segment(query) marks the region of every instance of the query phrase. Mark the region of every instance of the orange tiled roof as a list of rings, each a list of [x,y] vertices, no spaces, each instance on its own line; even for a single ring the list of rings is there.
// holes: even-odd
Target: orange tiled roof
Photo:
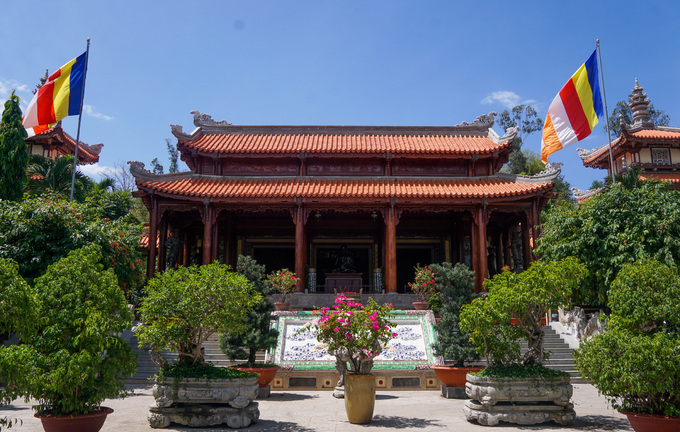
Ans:
[[[373,198],[389,198],[420,199],[424,198],[437,199],[474,199],[523,196],[552,188],[552,182],[522,183],[497,179],[447,179],[443,178],[431,179],[395,178],[359,179],[317,178],[302,179],[296,178],[220,178],[192,177],[173,181],[138,181],[138,189],[154,190],[158,193],[177,196],[239,199],[260,198],[347,198],[352,199]]]
[[[508,148],[512,141],[496,142],[487,136],[434,134],[430,135],[341,133],[330,131],[322,133],[289,132],[285,133],[255,133],[203,134],[194,140],[180,140],[180,143],[190,149],[208,153],[239,154],[257,153],[268,154],[298,154],[302,152],[310,154],[382,154],[387,153],[400,154],[488,154]]]
[[[74,155],[75,150],[76,140],[63,130],[60,121],[48,129],[36,135],[27,138],[25,141],[43,144],[50,139],[53,146],[55,141],[65,146],[68,150],[68,154]],[[78,155],[79,163],[84,164],[91,164],[99,162],[99,154],[104,144],[89,145],[81,141],[78,150]]]
[[[639,178],[643,180],[652,179],[663,181],[669,181],[675,183],[680,183],[680,173],[662,173],[644,172],[639,175]]]
[[[673,130],[651,129],[642,129],[637,131],[621,135],[616,140],[612,142],[612,150],[615,151],[632,138],[644,141],[673,141],[680,144],[680,131]],[[586,166],[597,161],[602,158],[608,158],[608,145],[605,145],[597,149],[594,149],[583,161]]]

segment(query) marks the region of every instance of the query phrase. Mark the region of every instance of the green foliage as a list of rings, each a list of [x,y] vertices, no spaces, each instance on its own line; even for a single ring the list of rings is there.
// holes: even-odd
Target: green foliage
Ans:
[[[615,408],[624,411],[680,417],[680,326],[680,276],[678,269],[653,260],[642,260],[624,265],[612,285],[608,303],[612,313],[605,333],[597,335],[583,343],[575,353],[577,367],[586,379],[592,382],[609,400]]]
[[[160,369],[157,375],[158,377],[177,378],[213,379],[240,379],[253,377],[258,375],[249,372],[245,372],[237,369],[230,368],[216,367],[210,364],[207,364],[201,367],[197,367],[193,364],[180,363],[171,365],[168,369]]]
[[[27,322],[37,323],[37,319],[34,315],[34,308],[31,307],[35,300],[34,299],[28,285],[19,274],[17,263],[0,258],[0,333],[11,333],[18,330],[15,317],[25,315]]]
[[[30,163],[26,171],[28,175],[28,180],[25,190],[30,196],[55,195],[65,199],[69,199],[72,181],[74,157],[70,155],[61,156],[54,159],[49,158],[39,155],[30,155]],[[91,185],[92,181],[76,168],[76,174],[74,186],[74,199],[79,202],[83,202],[87,194],[87,190]]]
[[[271,285],[264,282],[265,266],[258,264],[252,257],[239,255],[237,262],[237,272],[246,277],[257,291],[263,296],[260,302],[254,305],[252,310],[243,318],[247,330],[240,332],[229,331],[220,336],[220,348],[230,360],[247,359],[247,367],[254,367],[257,350],[269,350],[276,346],[279,333],[275,328],[271,328],[271,314],[274,309],[273,305],[263,297],[273,290]]]
[[[513,144],[513,151],[509,157],[509,161],[506,168],[511,173],[518,174],[527,173],[528,158],[531,156],[531,152],[522,152],[522,146],[527,136],[534,132],[541,130],[543,126],[543,122],[533,107],[529,105],[519,105],[512,108],[511,111],[506,110],[501,113],[498,119],[499,125],[505,130],[511,127],[518,127],[518,132]]]
[[[267,275],[266,282],[268,284],[274,289],[280,293],[281,297],[281,302],[286,302],[290,295],[294,293],[298,282],[298,279],[295,274],[288,269],[284,268],[273,272]]]
[[[0,258],[13,259],[19,266],[19,274],[30,283],[36,278],[43,274],[49,265],[56,262],[71,251],[90,244],[100,245],[104,267],[114,269],[120,286],[126,293],[134,294],[141,285],[142,279],[143,261],[138,247],[141,230],[140,226],[129,222],[124,219],[108,220],[100,218],[103,209],[94,204],[92,206],[69,202],[57,197],[42,197],[15,203],[6,201],[0,202]]]
[[[524,365],[512,364],[508,366],[498,365],[490,366],[478,372],[473,372],[472,374],[477,376],[491,378],[516,378],[520,379],[543,378],[556,378],[570,376],[567,372],[548,368],[539,364],[534,364]]]
[[[179,352],[178,363],[195,364],[200,367],[206,365],[201,348],[203,344],[213,333],[242,332],[246,330],[245,317],[261,299],[261,295],[256,292],[246,277],[229,271],[229,267],[216,262],[208,265],[184,267],[166,271],[150,280],[144,291],[146,295],[139,309],[145,325],[138,328],[136,333],[141,346],[148,344],[152,350],[152,359],[165,369],[170,366],[159,352],[166,349]]]
[[[668,189],[667,185],[658,182],[646,181],[639,187],[628,189],[620,185],[614,185],[579,205],[554,208],[544,213],[543,232],[539,238],[536,252],[543,260],[552,261],[575,256],[588,267],[589,273],[581,285],[574,293],[573,303],[601,306],[606,305],[609,287],[624,264],[633,262],[638,259],[652,258],[672,266],[680,257],[680,193]]]
[[[624,123],[627,124],[632,124],[632,112],[627,101],[618,101],[609,118],[609,129],[611,134],[612,140],[616,139],[621,133],[620,121],[620,117],[623,117]],[[656,126],[668,126],[670,121],[669,116],[662,110],[658,110],[650,103],[647,108],[650,118]],[[604,124],[603,126],[606,133],[606,127]]]
[[[471,302],[476,296],[474,292],[474,273],[464,264],[458,262],[455,266],[450,263],[445,262],[440,264],[433,264],[429,267],[434,273],[434,277],[441,301],[441,321],[435,325],[438,336],[433,348],[436,355],[443,355],[445,359],[453,361],[455,366],[463,367],[464,363],[479,360],[479,356],[474,347],[469,341],[469,334],[460,330],[459,325],[459,315],[462,306]]]
[[[429,301],[429,298],[437,292],[436,284],[433,270],[427,266],[423,267],[418,266],[414,267],[415,271],[414,282],[408,284],[413,293],[417,295],[420,301],[425,302]]]
[[[490,366],[501,365],[509,366],[514,363],[525,365],[543,362],[547,355],[543,347],[544,333],[542,327],[541,320],[549,310],[555,310],[568,303],[574,289],[578,287],[587,273],[585,266],[572,256],[557,262],[534,262],[528,270],[517,275],[507,270],[486,281],[485,286],[489,293],[485,296],[473,300],[471,304],[462,306],[459,325],[462,330],[470,333],[470,340],[480,354],[485,356]],[[528,341],[528,351],[522,358],[520,355],[520,338]],[[516,323],[511,323],[512,318]]]
[[[12,92],[9,98],[5,103],[0,126],[0,200],[20,201],[23,197],[23,188],[26,178],[26,169],[28,162],[28,149],[24,139],[28,136],[22,124],[22,114],[19,105],[20,98]]]
[[[31,300],[25,307],[33,310],[29,313],[9,310],[13,315],[14,323],[21,336],[22,344],[0,348],[0,380],[8,384],[0,393],[4,401],[18,397],[35,398],[38,403],[34,407],[38,412],[59,415],[73,415],[91,412],[106,399],[125,395],[124,379],[136,371],[136,359],[128,344],[116,334],[131,326],[133,318],[123,294],[118,287],[113,269],[104,270],[100,246],[92,245],[75,251],[48,268],[46,273],[35,281],[35,287],[22,294]]]

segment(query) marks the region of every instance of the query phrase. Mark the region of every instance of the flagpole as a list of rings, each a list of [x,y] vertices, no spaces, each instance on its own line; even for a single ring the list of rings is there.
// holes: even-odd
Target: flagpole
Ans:
[[[83,77],[83,87],[81,95],[77,132],[73,166],[72,169],[72,177],[70,195],[70,201],[73,201],[74,193],[75,178],[77,165],[78,150],[80,139],[79,140],[80,134],[81,124],[83,105],[85,90],[85,84],[89,59],[89,54],[90,38],[87,38],[87,45],[85,61],[85,67]]]
[[[612,179],[613,184],[615,180],[616,168],[614,164],[611,135],[610,134],[609,121],[604,82],[604,76],[602,66],[600,51],[600,47],[599,38],[596,41],[596,46],[598,58],[598,64],[600,73],[601,89],[604,107],[606,122],[605,124],[607,132],[609,145],[609,151],[610,163]]]

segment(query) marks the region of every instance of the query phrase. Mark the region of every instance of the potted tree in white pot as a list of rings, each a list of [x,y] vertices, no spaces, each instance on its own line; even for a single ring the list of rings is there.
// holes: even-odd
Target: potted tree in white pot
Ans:
[[[612,310],[605,332],[585,341],[575,353],[577,367],[588,380],[610,401],[613,406],[627,416],[634,430],[638,432],[680,431],[680,343],[680,275],[677,268],[672,268],[654,260],[646,260],[624,265],[610,287],[608,307]]]
[[[205,426],[226,423],[230,427],[245,427],[259,419],[257,403],[253,401],[257,395],[257,375],[229,368],[217,368],[206,362],[203,351],[203,345],[210,336],[232,330],[241,331],[245,329],[244,317],[262,298],[244,276],[229,271],[229,267],[216,262],[208,265],[185,267],[167,271],[150,280],[144,291],[145,296],[140,307],[140,313],[143,324],[137,327],[136,332],[140,346],[149,345],[152,359],[160,367],[153,390],[156,406],[150,409],[149,420],[152,427],[166,427],[172,422],[195,426]],[[171,364],[162,354],[163,349],[178,353],[178,360]]]
[[[18,274],[16,264],[0,259],[0,327],[11,328],[20,335],[21,345],[0,346],[0,380],[7,385],[0,389],[0,401],[8,402],[18,397],[33,398],[38,402],[34,407],[46,431],[63,430],[94,432],[99,430],[112,409],[100,406],[105,399],[125,396],[124,379],[135,373],[136,359],[129,345],[117,335],[132,324],[132,315],[112,269],[104,271],[100,246],[92,245],[74,251],[48,268],[45,274],[35,280],[34,286],[27,285]]]
[[[575,258],[571,257],[557,262],[536,262],[527,270],[519,274],[506,270],[485,283],[488,294],[474,300],[468,305],[463,305],[460,316],[460,328],[470,333],[470,340],[487,360],[489,366],[484,371],[467,374],[466,393],[472,400],[465,403],[465,413],[468,420],[476,420],[482,424],[495,426],[500,420],[523,424],[533,424],[552,420],[562,424],[572,424],[575,418],[571,397],[573,392],[568,373],[543,367],[542,363],[548,356],[543,345],[545,335],[541,323],[543,316],[548,312],[568,303],[573,290],[578,287],[588,270]],[[528,341],[528,351],[521,356],[520,343],[522,339]],[[541,407],[536,408],[536,402],[542,402]],[[499,402],[510,402],[510,404],[496,404]]]

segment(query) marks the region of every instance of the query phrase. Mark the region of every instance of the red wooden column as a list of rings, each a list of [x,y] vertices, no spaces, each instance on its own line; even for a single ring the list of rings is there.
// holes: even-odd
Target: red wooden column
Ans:
[[[540,214],[538,208],[538,202],[535,198],[532,203],[531,215],[532,223],[532,228],[533,248],[537,248],[537,240],[540,235]]]
[[[204,213],[203,251],[202,262],[203,266],[212,263],[212,250],[214,217],[214,210],[210,204],[206,202]]]
[[[295,213],[293,219],[296,226],[295,229],[295,273],[298,278],[297,288],[297,292],[305,293],[305,288],[306,270],[305,266],[306,262],[306,235],[305,222],[306,224],[305,210],[302,205],[298,205],[295,209]]]
[[[530,235],[530,216],[527,214],[525,214],[525,219],[522,223],[522,239],[523,247],[524,269],[528,269],[530,265],[532,256],[531,252]]]
[[[159,273],[164,271],[166,267],[166,256],[167,252],[166,247],[166,242],[168,230],[168,224],[166,215],[161,215],[160,220],[160,236],[158,241],[159,245],[158,250],[158,263],[157,270]]]
[[[214,211],[213,214],[214,221],[212,234],[211,236],[212,240],[211,257],[211,261],[218,260],[219,258],[220,234],[220,229],[218,221],[219,211]]]
[[[188,231],[185,230],[183,233],[183,243],[182,260],[183,266],[187,267],[189,266],[190,258],[190,252],[189,235]]]
[[[394,205],[390,205],[385,212],[386,233],[385,238],[385,254],[384,252],[385,262],[384,266],[385,268],[385,288],[387,293],[397,293],[397,275],[396,268],[397,264],[396,253],[396,228],[397,222],[396,211]]]
[[[475,272],[475,287],[478,292],[482,291],[484,279],[488,277],[488,261],[487,238],[486,232],[487,216],[486,207],[480,206],[475,211],[476,235],[476,244],[477,268]]]
[[[229,213],[228,211],[226,219],[224,233],[224,243],[225,247],[224,254],[224,263],[233,267],[234,269],[236,266],[236,260],[235,253],[236,249],[234,244],[233,231],[233,217],[230,211]]]
[[[157,198],[153,195],[151,196],[152,206],[150,217],[149,238],[149,245],[147,267],[147,279],[153,278],[155,270],[156,260],[156,245],[157,241],[158,219],[158,211],[159,213]]]

